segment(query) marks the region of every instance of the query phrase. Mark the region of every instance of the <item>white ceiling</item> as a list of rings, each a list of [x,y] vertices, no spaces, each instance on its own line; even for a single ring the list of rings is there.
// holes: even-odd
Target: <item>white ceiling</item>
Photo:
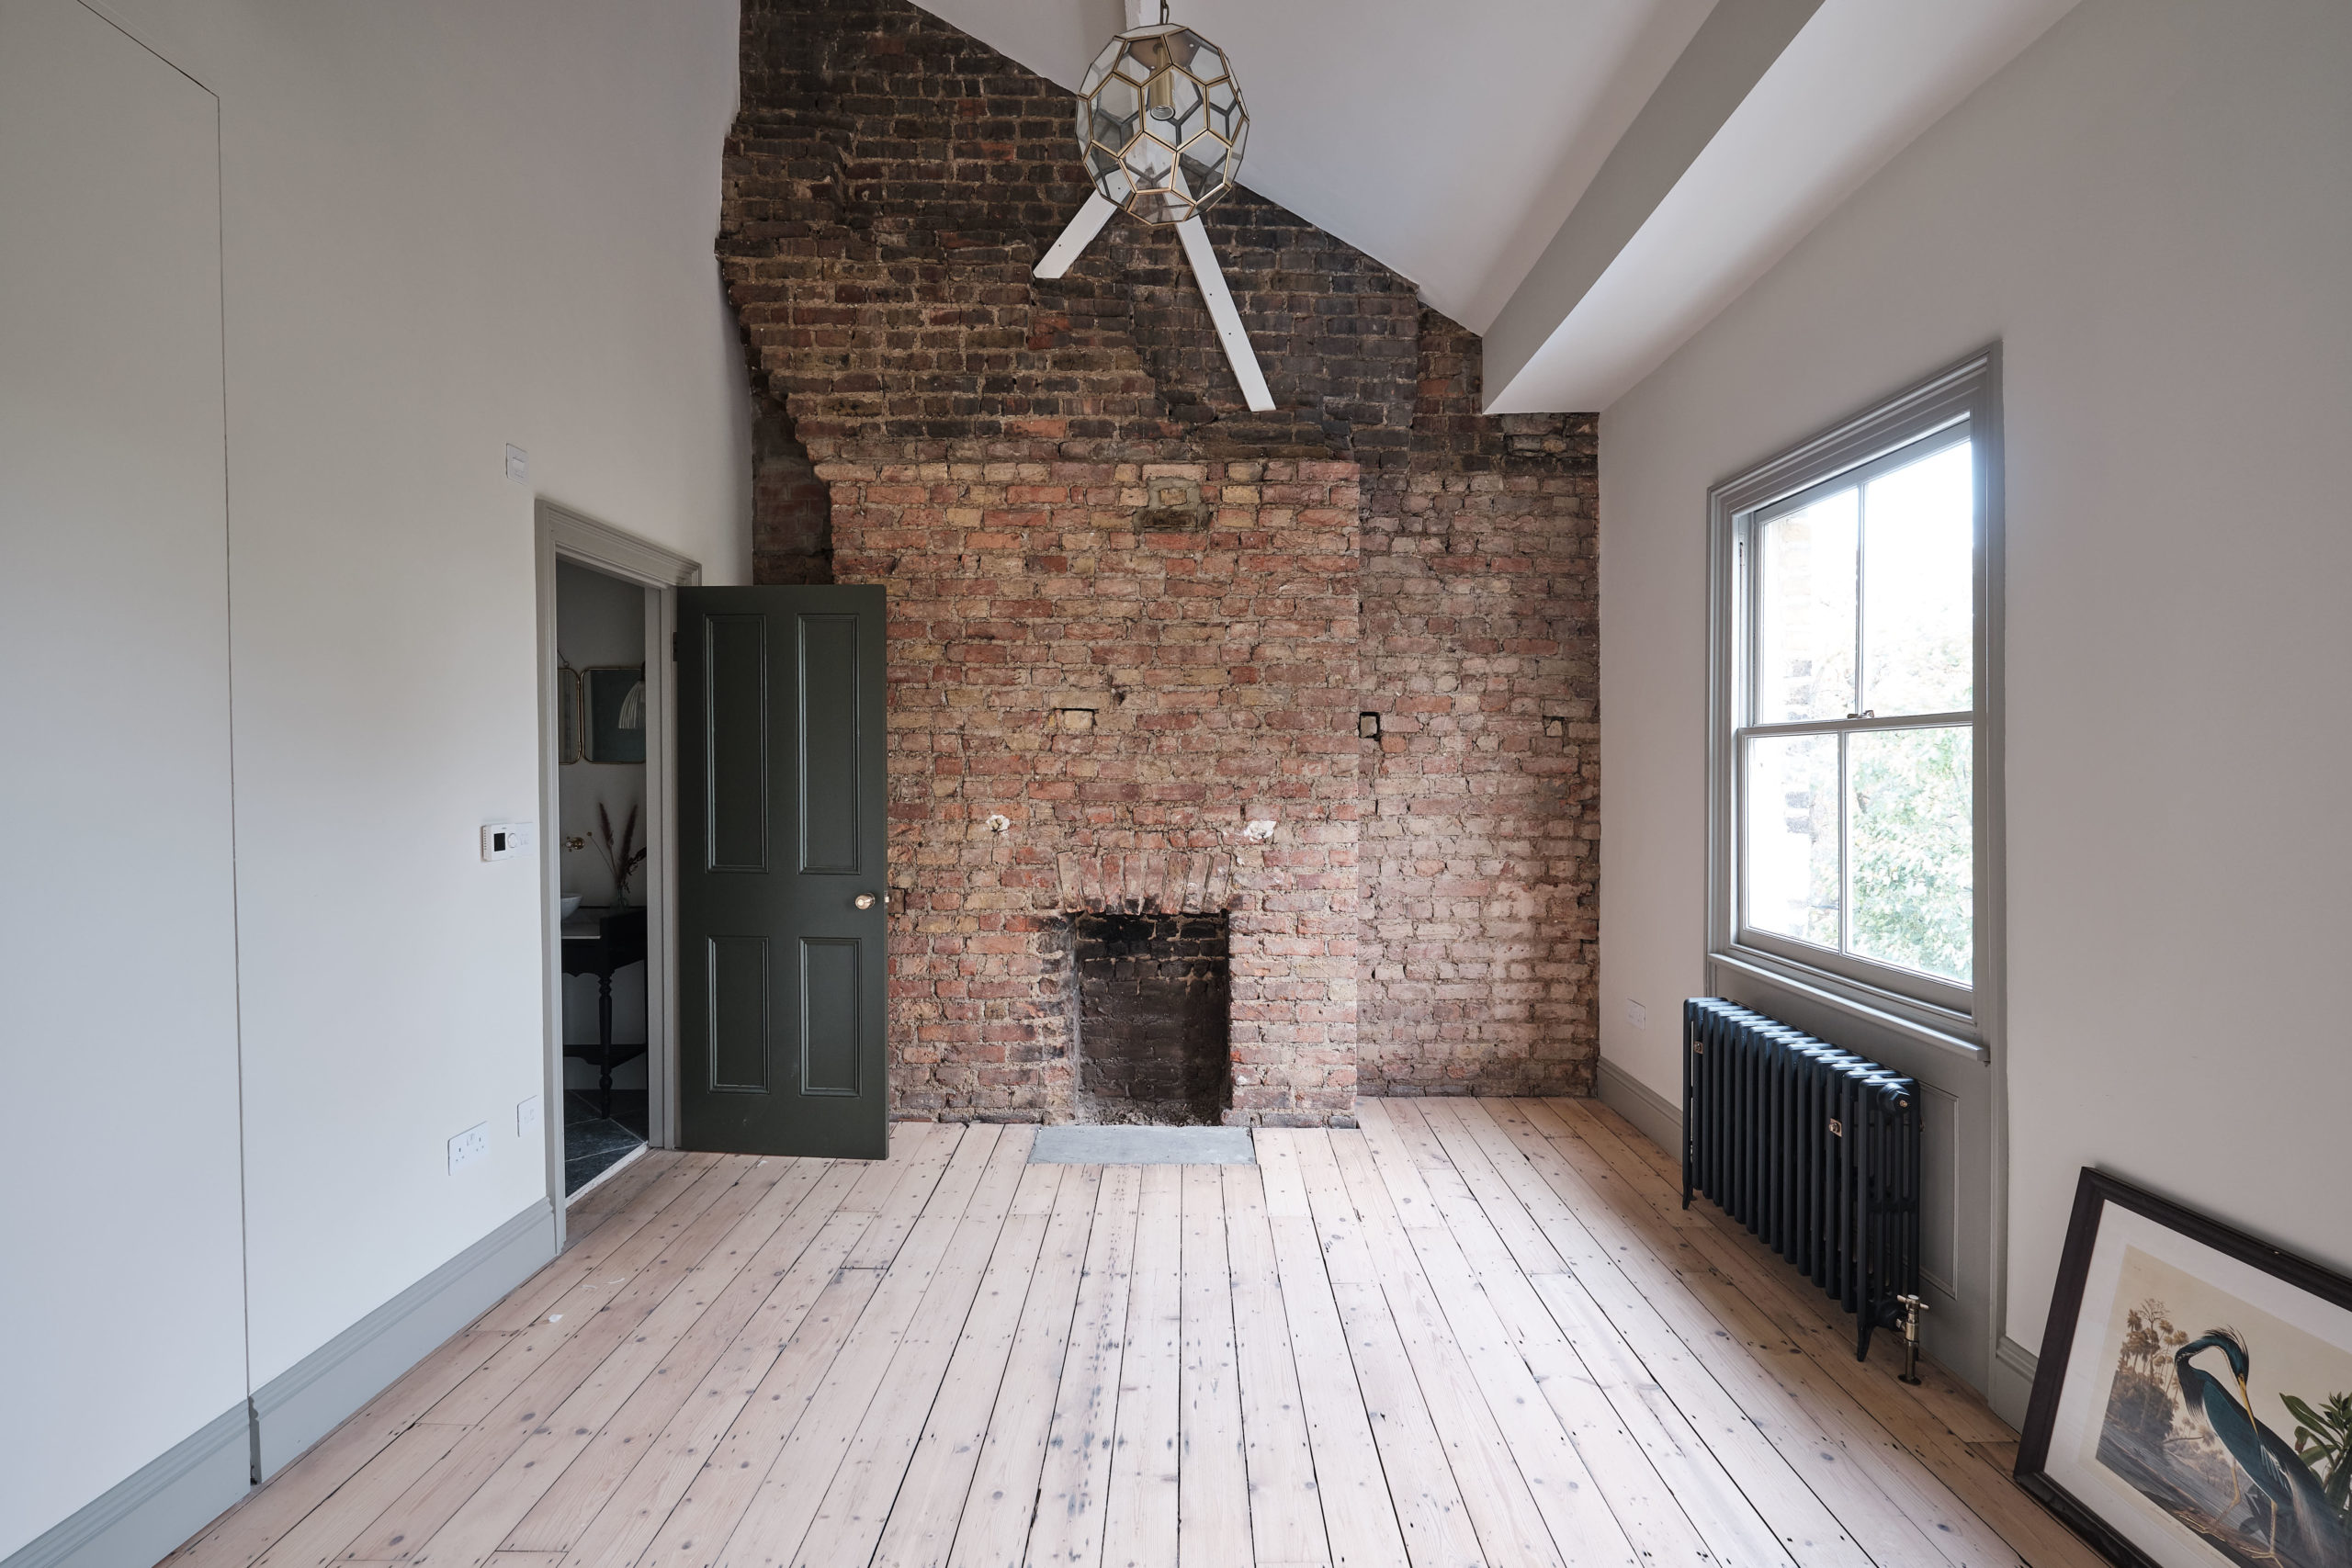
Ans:
[[[1486,336],[1486,398],[1490,413],[1606,409],[1749,287],[1881,167],[2055,22],[2077,0],[1822,0],[1820,6],[1600,274],[1570,303],[1536,314],[1532,331],[1520,332],[1519,311]]]
[[[1219,45],[1230,59],[1251,118],[1242,183],[1413,279],[1430,306],[1483,333],[1572,209],[1577,195],[1710,10],[1715,0],[1475,0],[1444,6],[1419,0],[1173,0],[1170,16]],[[920,0],[924,8],[1072,91],[1093,57],[1125,22],[1121,0]]]
[[[1231,62],[1251,113],[1243,183],[1415,280],[1426,302],[1486,337],[1489,412],[1566,412],[1605,408],[1750,284],[1878,167],[2047,28],[2075,0],[1725,0],[1742,10],[1715,17],[1716,0],[1173,0],[1172,17],[1217,43]],[[919,0],[931,12],[1073,91],[1096,52],[1149,0]]]

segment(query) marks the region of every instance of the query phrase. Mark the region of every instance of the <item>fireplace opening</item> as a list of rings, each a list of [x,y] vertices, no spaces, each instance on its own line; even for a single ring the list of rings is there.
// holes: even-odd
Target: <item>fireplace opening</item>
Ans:
[[[1082,1122],[1171,1124],[1218,1123],[1230,1103],[1229,922],[1225,913],[1126,914],[1080,913],[1073,920],[1077,990],[1078,1110]]]

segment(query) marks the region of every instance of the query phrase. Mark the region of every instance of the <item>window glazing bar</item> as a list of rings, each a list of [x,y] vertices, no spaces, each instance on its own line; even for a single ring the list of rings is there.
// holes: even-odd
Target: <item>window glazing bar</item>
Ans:
[[[1978,722],[1978,714],[1972,710],[1923,715],[1904,715],[1856,719],[1800,720],[1775,724],[1742,726],[1734,732],[1740,739],[1904,729],[1965,727]]]
[[[1838,950],[1842,953],[1850,953],[1853,894],[1853,862],[1850,840],[1850,810],[1849,765],[1848,735],[1840,732],[1838,739],[1838,843],[1839,862],[1839,908]]]

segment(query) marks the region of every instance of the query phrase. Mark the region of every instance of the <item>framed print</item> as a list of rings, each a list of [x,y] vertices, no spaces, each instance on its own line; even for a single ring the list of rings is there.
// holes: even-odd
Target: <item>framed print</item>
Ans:
[[[583,671],[586,760],[601,763],[640,763],[646,761],[646,696],[644,666],[591,668]]]
[[[2018,1463],[2018,1482],[2115,1562],[2134,1568],[2352,1568],[2352,1280],[2115,1179],[2087,1168],[2081,1174]]]

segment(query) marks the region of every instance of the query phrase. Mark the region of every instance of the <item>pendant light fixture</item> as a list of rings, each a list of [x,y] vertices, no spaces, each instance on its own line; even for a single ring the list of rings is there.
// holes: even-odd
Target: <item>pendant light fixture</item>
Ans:
[[[1084,77],[1076,112],[1080,150],[1096,190],[1033,270],[1039,278],[1060,278],[1115,213],[1123,210],[1145,223],[1174,226],[1250,411],[1268,412],[1274,406],[1199,215],[1234,188],[1246,141],[1249,116],[1225,53],[1192,29],[1170,21],[1166,0],[1161,0],[1159,23],[1131,28],[1110,41]]]

